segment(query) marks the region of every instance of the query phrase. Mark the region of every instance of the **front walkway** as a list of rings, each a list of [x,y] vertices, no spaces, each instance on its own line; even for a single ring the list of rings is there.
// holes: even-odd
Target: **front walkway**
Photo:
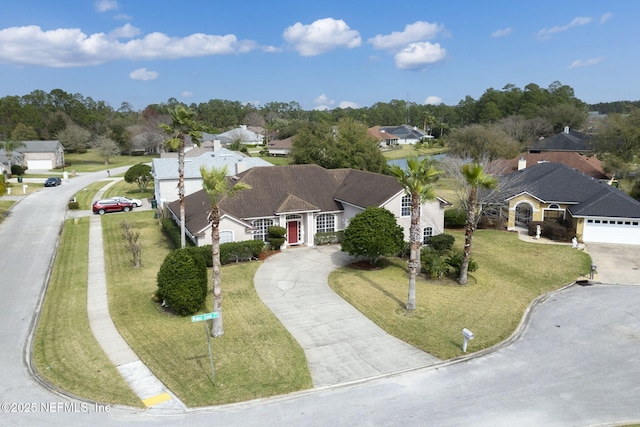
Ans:
[[[304,349],[313,381],[314,387],[328,386],[431,365],[441,362],[440,360],[389,335],[336,294],[328,285],[328,277],[331,271],[349,263],[352,259],[336,245],[288,249],[268,258],[257,271],[254,281],[258,295]]]

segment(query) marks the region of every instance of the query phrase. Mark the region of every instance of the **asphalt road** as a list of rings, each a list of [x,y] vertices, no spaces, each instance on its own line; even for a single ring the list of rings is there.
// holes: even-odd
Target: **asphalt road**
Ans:
[[[532,310],[530,322],[510,344],[483,356],[346,385],[322,388],[290,395],[239,404],[193,410],[177,415],[163,415],[117,407],[108,408],[68,397],[50,390],[34,378],[28,365],[29,339],[69,197],[83,186],[104,175],[76,177],[60,187],[44,189],[19,202],[0,228],[0,426],[138,425],[349,426],[381,426],[414,425],[437,426],[588,426],[640,420],[640,319],[636,311],[640,304],[640,286],[599,285],[569,288],[546,299]]]

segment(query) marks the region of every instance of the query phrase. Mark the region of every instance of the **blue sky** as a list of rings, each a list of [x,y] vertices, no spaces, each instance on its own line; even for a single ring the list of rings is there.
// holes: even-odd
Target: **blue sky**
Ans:
[[[531,82],[545,88],[556,80],[573,88],[577,97],[589,103],[640,99],[640,47],[640,2],[633,0],[503,0],[493,0],[299,1],[139,0],[5,0],[0,17],[0,97],[56,88],[107,102],[116,109],[125,101],[136,109],[175,98],[188,104],[220,99],[259,104],[296,101],[305,109],[367,106],[396,99],[414,102],[455,105],[468,94],[477,100],[487,88],[501,89],[510,83],[522,88]]]

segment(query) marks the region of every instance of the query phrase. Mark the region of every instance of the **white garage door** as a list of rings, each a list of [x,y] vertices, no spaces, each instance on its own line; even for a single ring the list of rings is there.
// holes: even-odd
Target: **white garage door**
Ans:
[[[584,226],[583,239],[586,242],[608,243],[627,244],[635,244],[640,245],[640,219],[618,219],[602,218],[600,219],[587,219]]]
[[[33,170],[48,170],[53,169],[52,161],[50,160],[29,160],[27,161],[28,169]]]

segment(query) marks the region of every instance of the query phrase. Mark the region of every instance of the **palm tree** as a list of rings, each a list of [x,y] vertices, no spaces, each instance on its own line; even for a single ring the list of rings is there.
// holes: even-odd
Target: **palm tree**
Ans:
[[[472,238],[476,228],[479,211],[478,208],[478,188],[486,189],[495,188],[497,184],[495,178],[485,173],[482,167],[478,162],[463,164],[462,173],[466,182],[469,186],[469,194],[465,208],[467,217],[465,225],[465,238],[460,273],[458,283],[462,285],[466,284],[468,280],[468,270],[472,246]]]
[[[5,141],[0,141],[0,149],[5,149],[6,156],[8,161],[9,171],[11,170],[12,162],[12,155],[13,151],[15,151],[19,148],[27,146],[23,141],[13,140],[9,140]]]
[[[410,239],[410,256],[408,264],[409,284],[407,310],[414,310],[416,306],[416,277],[420,270],[420,250],[422,243],[420,228],[420,210],[421,204],[425,201],[435,199],[435,193],[432,184],[437,178],[438,172],[434,167],[432,162],[427,158],[420,160],[416,157],[407,159],[407,167],[406,171],[397,165],[393,165],[390,169],[391,173],[396,177],[404,189],[406,195],[411,197],[411,222],[409,235]]]
[[[212,207],[208,214],[208,220],[211,224],[212,246],[212,258],[213,306],[213,312],[218,313],[218,317],[213,319],[213,324],[211,334],[214,337],[218,337],[224,334],[222,319],[221,271],[219,226],[221,217],[221,212],[218,204],[223,197],[232,197],[240,191],[251,188],[248,184],[239,182],[232,186],[230,185],[230,181],[226,178],[227,170],[226,166],[220,169],[212,168],[211,170],[201,165],[200,170],[203,181],[203,189],[210,197]]]
[[[178,152],[178,173],[179,177],[178,186],[178,191],[180,206],[180,221],[181,243],[182,248],[186,247],[185,226],[185,214],[184,199],[185,195],[184,182],[184,157],[185,139],[188,135],[194,144],[200,147],[200,139],[202,136],[200,130],[200,126],[194,118],[195,114],[193,111],[179,104],[175,109],[170,111],[171,121],[170,125],[163,123],[159,125],[166,133],[172,137],[163,144],[167,147]]]

